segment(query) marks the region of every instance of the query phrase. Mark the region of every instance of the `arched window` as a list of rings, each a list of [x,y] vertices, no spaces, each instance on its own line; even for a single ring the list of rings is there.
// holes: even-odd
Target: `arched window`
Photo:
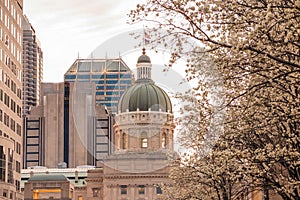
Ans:
[[[127,135],[128,134],[124,133],[122,135],[122,149],[127,149],[128,148],[127,146],[128,142],[127,139]]]
[[[161,142],[161,146],[162,148],[166,148],[166,141],[167,143],[166,139],[167,141],[166,134],[167,133],[163,133],[162,136]]]

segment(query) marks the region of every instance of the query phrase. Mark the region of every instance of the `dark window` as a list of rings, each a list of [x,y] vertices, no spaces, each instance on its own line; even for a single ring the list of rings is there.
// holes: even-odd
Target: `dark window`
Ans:
[[[0,181],[5,181],[6,164],[6,156],[4,152],[4,147],[2,146],[0,146]]]
[[[76,79],[76,75],[65,75],[65,79]]]
[[[138,194],[143,195],[141,194],[145,194],[145,186],[143,185],[139,185],[138,188]]]
[[[127,193],[127,185],[121,185],[121,194],[126,195]]]
[[[156,194],[162,194],[162,190],[161,187],[157,186],[156,189]]]
[[[108,74],[107,73],[106,78],[110,78],[115,79],[113,78],[117,79],[118,78],[118,74]]]
[[[100,189],[101,188],[92,188],[93,193],[93,197],[99,197]]]

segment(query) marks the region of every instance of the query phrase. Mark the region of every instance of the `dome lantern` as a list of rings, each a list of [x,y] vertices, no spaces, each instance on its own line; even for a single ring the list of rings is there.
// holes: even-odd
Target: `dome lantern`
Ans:
[[[137,80],[144,80],[146,79],[151,80],[151,69],[152,67],[150,57],[146,55],[145,48],[143,48],[143,50],[142,55],[138,58],[137,63]]]
[[[143,54],[138,58],[137,65],[137,79],[134,85],[127,89],[121,97],[118,104],[118,112],[121,113],[127,112],[146,111],[155,111],[168,113],[172,113],[172,105],[169,97],[165,91],[154,83],[151,78],[151,70],[152,66],[151,63],[150,58],[146,55],[145,48],[143,48]]]

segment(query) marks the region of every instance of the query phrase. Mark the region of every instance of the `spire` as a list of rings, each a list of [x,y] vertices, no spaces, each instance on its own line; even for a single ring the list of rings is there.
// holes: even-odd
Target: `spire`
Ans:
[[[144,47],[142,50],[142,55],[138,58],[137,65],[137,78],[138,80],[143,79],[143,80],[148,79],[146,80],[151,80],[151,70],[152,66],[150,58],[146,55],[146,50]]]

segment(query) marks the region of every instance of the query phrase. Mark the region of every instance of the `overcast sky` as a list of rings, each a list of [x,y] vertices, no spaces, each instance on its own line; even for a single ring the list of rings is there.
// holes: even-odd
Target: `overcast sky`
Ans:
[[[24,0],[24,14],[28,17],[30,22],[35,29],[37,36],[41,43],[42,49],[44,53],[44,82],[59,82],[63,81],[63,75],[79,55],[81,58],[85,58],[100,44],[114,35],[137,28],[125,23],[130,19],[126,16],[130,11],[135,8],[137,3],[143,2],[143,0],[131,0],[127,1],[117,0]]]

